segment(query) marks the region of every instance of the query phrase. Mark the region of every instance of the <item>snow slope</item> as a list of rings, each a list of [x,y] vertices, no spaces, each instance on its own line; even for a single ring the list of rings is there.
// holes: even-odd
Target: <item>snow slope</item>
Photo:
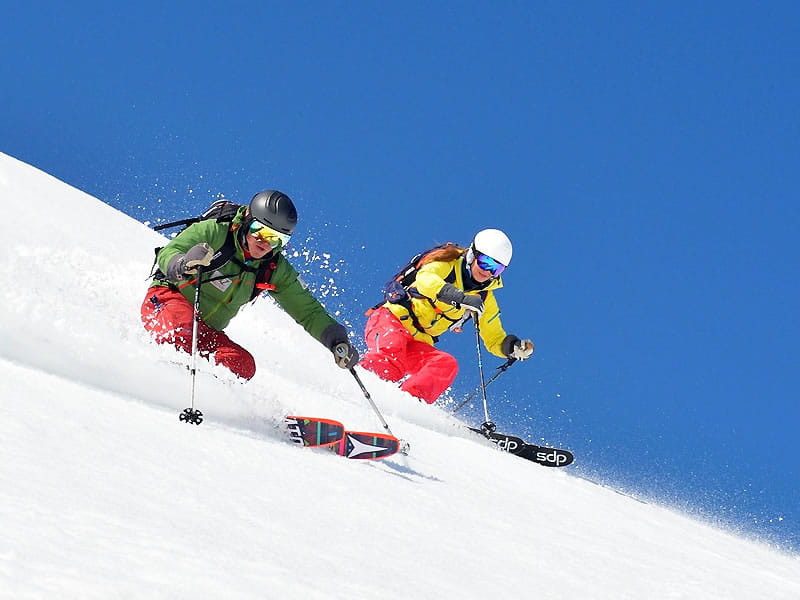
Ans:
[[[287,412],[335,417],[355,429],[381,429],[351,376],[335,367],[328,352],[266,298],[246,307],[228,333],[255,354],[260,372],[244,386],[202,360],[195,401],[207,417],[199,428],[178,422],[177,413],[188,404],[190,383],[187,371],[174,363],[189,359],[150,343],[140,328],[138,312],[158,235],[113,208],[6,155],[0,153],[0,196],[7,211],[1,225],[4,240],[0,321],[0,448],[0,598],[165,598],[483,598],[496,595],[551,599],[697,598],[786,600],[800,598],[800,560],[651,504],[645,504],[570,475],[569,470],[550,470],[502,453],[465,433],[457,421],[363,372],[362,377],[395,433],[412,443],[411,455],[378,462],[346,461],[327,452],[298,449],[279,436],[274,424]]]

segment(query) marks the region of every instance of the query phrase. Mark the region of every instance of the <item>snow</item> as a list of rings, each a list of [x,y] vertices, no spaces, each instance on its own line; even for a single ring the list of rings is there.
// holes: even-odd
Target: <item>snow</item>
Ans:
[[[207,418],[199,428],[179,422],[177,415],[189,403],[188,357],[150,343],[137,317],[155,247],[164,239],[140,223],[76,189],[6,155],[0,153],[0,191],[4,205],[0,366],[0,524],[0,599],[219,598],[474,598],[523,596],[537,599],[766,598],[773,600],[800,598],[800,559],[653,504],[645,504],[557,469],[548,469],[502,453],[471,434],[440,409],[424,405],[362,370],[360,375],[395,434],[411,442],[411,454],[382,461],[349,461],[327,452],[296,448],[280,435],[275,424],[287,413],[334,417],[353,429],[381,430],[378,420],[350,375],[336,368],[328,352],[266,298],[247,307],[227,332],[256,355],[259,371],[253,381],[244,385],[201,360],[195,402]]]

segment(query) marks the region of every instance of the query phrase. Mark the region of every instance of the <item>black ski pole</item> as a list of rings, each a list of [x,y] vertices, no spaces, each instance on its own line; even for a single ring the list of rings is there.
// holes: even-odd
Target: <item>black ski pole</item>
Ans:
[[[356,372],[353,366],[349,370],[352,375],[357,382],[364,396],[367,400],[383,426],[387,433],[393,437],[397,438],[392,432],[370,395],[359,376]],[[410,444],[404,440],[400,440],[400,450],[401,454],[408,455],[410,448]]]
[[[496,369],[499,371],[489,379],[483,387],[487,387],[508,369],[512,365],[518,360],[514,358],[510,358]],[[454,414],[458,412],[472,400],[479,392],[481,388],[476,388],[470,395],[453,409],[452,414]]]
[[[179,417],[181,421],[197,425],[201,424],[203,420],[203,413],[194,407],[196,372],[196,362],[198,331],[198,326],[200,319],[200,290],[203,267],[198,266],[197,271],[197,277],[195,289],[195,296],[193,314],[192,339],[191,356],[191,406],[183,410]]]

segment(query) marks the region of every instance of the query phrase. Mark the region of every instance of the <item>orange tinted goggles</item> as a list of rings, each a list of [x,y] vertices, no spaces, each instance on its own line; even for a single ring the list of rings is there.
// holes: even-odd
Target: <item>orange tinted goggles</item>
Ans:
[[[292,235],[279,232],[258,221],[254,220],[249,227],[249,233],[261,241],[269,243],[272,247],[283,247],[287,245]]]

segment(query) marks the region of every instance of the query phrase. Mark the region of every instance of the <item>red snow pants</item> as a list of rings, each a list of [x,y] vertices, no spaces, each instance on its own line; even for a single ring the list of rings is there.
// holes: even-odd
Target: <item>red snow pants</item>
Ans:
[[[151,333],[158,344],[171,344],[180,350],[191,353],[194,306],[178,291],[160,285],[149,288],[141,308],[141,316],[145,329]],[[197,346],[199,354],[207,358],[213,353],[216,364],[222,365],[243,379],[251,379],[256,371],[255,359],[247,350],[235,343],[223,332],[211,329],[201,319],[198,323],[198,337]]]
[[[415,340],[397,317],[385,307],[380,307],[370,315],[365,328],[365,335],[368,351],[358,364],[385,380],[395,382],[409,375],[400,388],[431,405],[453,383],[458,371],[458,363],[452,355],[439,350],[427,343]]]

